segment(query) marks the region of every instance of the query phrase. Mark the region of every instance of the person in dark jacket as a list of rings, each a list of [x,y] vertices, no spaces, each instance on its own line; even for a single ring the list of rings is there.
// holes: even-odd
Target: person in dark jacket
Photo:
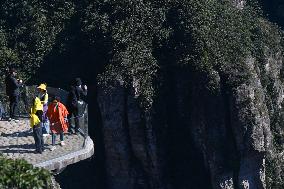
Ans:
[[[18,80],[15,78],[17,74],[16,70],[13,68],[12,67],[9,71],[9,75],[7,76],[5,80],[6,88],[6,93],[9,98],[10,104],[10,119],[15,119],[15,114],[18,107],[19,98],[20,92],[19,88],[22,86],[22,80]]]
[[[87,96],[87,86],[85,85],[82,86],[82,82],[80,78],[76,78],[74,82],[70,87],[70,89],[67,100],[67,108],[69,113],[68,118],[69,119],[71,119],[73,115],[74,116],[75,126],[75,133],[78,133],[80,127],[79,122],[79,105],[82,100],[83,97]],[[69,132],[72,132],[71,127],[70,125],[69,130]]]

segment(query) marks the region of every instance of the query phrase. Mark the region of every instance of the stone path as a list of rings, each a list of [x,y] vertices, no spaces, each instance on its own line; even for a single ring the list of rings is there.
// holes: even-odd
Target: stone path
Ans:
[[[22,158],[26,160],[30,163],[35,165],[38,164],[43,164],[46,162],[51,162],[54,158],[57,162],[60,157],[65,157],[69,154],[74,154],[74,152],[81,152],[84,150],[83,143],[84,145],[84,140],[83,136],[79,135],[70,135],[68,134],[64,135],[64,140],[66,145],[62,147],[58,144],[60,143],[59,136],[56,137],[56,148],[54,151],[50,151],[51,145],[51,136],[44,137],[45,146],[46,150],[42,154],[38,154],[34,153],[35,148],[34,145],[33,133],[29,125],[29,119],[25,118],[16,121],[0,121],[0,153],[10,158]],[[84,160],[85,159],[93,155],[93,142],[88,138],[91,143],[91,148],[89,148],[88,156],[84,156]],[[67,165],[75,162],[68,160]],[[81,160],[77,158],[76,162]]]

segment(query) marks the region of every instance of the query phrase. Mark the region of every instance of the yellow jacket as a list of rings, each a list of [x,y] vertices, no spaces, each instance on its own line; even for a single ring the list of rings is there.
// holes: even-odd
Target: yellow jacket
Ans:
[[[40,119],[38,117],[35,113],[38,111],[36,110],[43,110],[43,106],[39,98],[37,96],[34,100],[33,106],[31,107],[30,120],[30,126],[32,127],[40,123]]]

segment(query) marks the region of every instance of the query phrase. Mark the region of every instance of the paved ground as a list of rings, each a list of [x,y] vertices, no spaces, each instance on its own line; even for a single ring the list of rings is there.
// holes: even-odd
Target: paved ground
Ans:
[[[72,135],[66,134],[64,140],[67,145],[62,147],[58,144],[60,143],[59,136],[56,137],[56,148],[54,151],[50,151],[51,145],[51,136],[44,137],[45,144],[46,150],[42,154],[38,154],[34,153],[35,148],[34,145],[34,141],[31,129],[29,125],[29,119],[21,119],[17,121],[0,121],[0,153],[11,158],[22,158],[33,164],[36,164],[44,162],[48,160],[54,159],[65,155],[79,150],[83,148],[84,138],[80,135]]]

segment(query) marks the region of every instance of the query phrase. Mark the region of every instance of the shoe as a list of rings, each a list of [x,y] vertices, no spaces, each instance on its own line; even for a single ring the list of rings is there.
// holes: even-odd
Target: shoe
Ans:
[[[42,154],[42,151],[38,150],[35,150],[34,153],[38,154]]]
[[[50,148],[50,151],[54,151],[56,148],[57,147],[53,146]]]
[[[15,121],[20,119],[16,117],[11,117],[11,119]]]
[[[80,134],[79,130],[75,130],[75,132],[73,134],[77,135]]]
[[[64,141],[61,141],[60,144],[61,146],[65,146],[66,145]]]
[[[9,116],[8,121],[12,121],[12,117],[11,119]]]

